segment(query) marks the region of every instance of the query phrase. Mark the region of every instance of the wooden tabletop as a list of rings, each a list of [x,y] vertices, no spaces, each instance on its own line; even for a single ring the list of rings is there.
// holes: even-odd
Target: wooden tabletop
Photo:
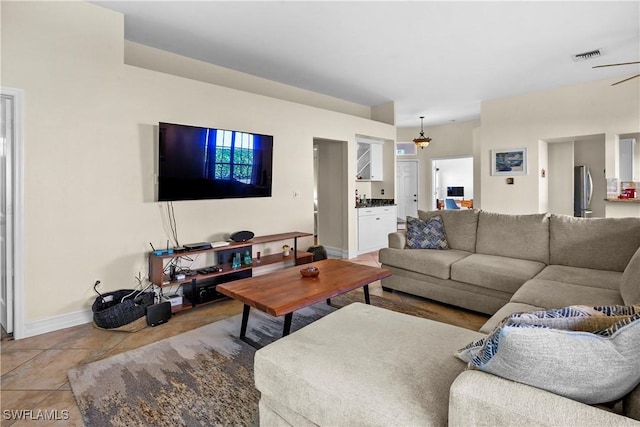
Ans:
[[[391,275],[390,270],[358,264],[343,260],[335,259],[327,259],[275,272],[222,284],[216,286],[217,291],[273,316],[282,316],[313,304],[363,286]],[[320,270],[319,276],[312,278],[301,276],[300,269],[315,266]]]

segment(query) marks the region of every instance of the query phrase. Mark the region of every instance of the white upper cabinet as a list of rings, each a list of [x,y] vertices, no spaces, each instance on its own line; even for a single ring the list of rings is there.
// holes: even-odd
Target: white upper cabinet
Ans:
[[[358,142],[357,147],[357,180],[364,181],[383,181],[383,142]]]

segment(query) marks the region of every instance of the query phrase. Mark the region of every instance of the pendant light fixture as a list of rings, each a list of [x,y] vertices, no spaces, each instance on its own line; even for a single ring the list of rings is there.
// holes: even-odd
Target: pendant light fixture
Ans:
[[[420,116],[421,122],[421,127],[420,136],[414,139],[413,140],[413,141],[416,145],[422,149],[428,146],[430,142],[432,139],[424,136],[423,126],[423,122],[424,116]]]

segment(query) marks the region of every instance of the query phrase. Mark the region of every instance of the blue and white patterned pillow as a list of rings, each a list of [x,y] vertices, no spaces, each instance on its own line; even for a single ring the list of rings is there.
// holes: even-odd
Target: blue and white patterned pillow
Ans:
[[[640,358],[636,357],[640,350],[640,306],[571,306],[565,308],[527,313],[518,313],[508,317],[486,338],[472,343],[457,352],[456,356],[468,363],[470,369],[476,369],[539,388],[589,404],[610,402],[620,399],[640,383]]]
[[[437,215],[425,222],[417,218],[407,217],[407,247],[410,249],[449,249],[443,221],[441,216]]]

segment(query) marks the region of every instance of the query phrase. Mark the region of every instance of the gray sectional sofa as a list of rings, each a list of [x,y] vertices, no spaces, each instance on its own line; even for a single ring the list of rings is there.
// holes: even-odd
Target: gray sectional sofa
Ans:
[[[405,233],[391,233],[388,247],[380,251],[380,262],[394,274],[383,282],[383,286],[493,315],[479,332],[361,304],[351,304],[258,351],[255,357],[255,383],[260,393],[260,424],[269,426],[312,425],[485,426],[531,425],[542,426],[640,426],[640,385],[630,392],[613,410],[607,406],[586,404],[545,390],[476,370],[467,370],[467,365],[453,355],[463,346],[485,337],[505,316],[517,312],[575,305],[640,305],[640,218],[608,219],[583,219],[554,215],[505,215],[472,210],[456,211],[419,212],[422,219],[442,215],[450,250],[405,249]],[[640,365],[636,364],[629,376],[640,379]],[[585,381],[584,387],[595,387]]]
[[[480,331],[489,332],[502,319],[511,313],[562,307],[572,305],[622,305],[621,284],[625,269],[640,246],[640,218],[579,218],[552,214],[510,215],[474,210],[419,211],[419,218],[425,221],[436,215],[442,216],[450,250],[406,249],[406,231],[389,234],[389,247],[380,250],[379,257],[382,266],[392,271],[392,276],[381,281],[385,290],[398,290],[494,316]],[[640,275],[635,287],[640,294]],[[637,294],[633,304],[640,303],[640,298]]]

